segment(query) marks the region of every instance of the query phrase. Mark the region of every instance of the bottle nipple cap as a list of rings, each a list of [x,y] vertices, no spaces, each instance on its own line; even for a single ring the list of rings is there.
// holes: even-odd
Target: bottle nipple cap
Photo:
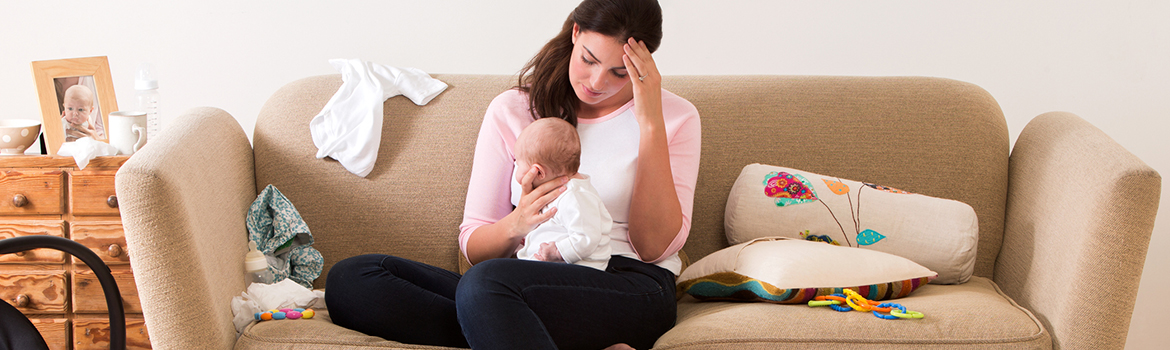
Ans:
[[[150,90],[158,88],[158,82],[153,73],[153,66],[149,63],[143,63],[138,66],[135,78],[135,90]]]
[[[264,270],[268,268],[268,263],[263,253],[258,250],[257,244],[253,241],[249,240],[249,251],[246,255],[245,262],[245,269],[250,272],[255,271]]]

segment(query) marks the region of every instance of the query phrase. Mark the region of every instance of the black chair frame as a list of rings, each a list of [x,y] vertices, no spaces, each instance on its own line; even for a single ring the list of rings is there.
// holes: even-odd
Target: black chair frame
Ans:
[[[70,254],[80,259],[93,270],[100,283],[104,293],[110,318],[110,349],[126,349],[126,333],[125,314],[121,297],[116,283],[109,268],[93,251],[77,242],[60,237],[43,235],[31,235],[9,238],[0,240],[0,255],[41,248],[56,249]]]

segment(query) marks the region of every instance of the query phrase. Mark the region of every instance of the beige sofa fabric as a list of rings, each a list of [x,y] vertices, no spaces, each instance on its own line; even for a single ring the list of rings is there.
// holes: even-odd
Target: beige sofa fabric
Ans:
[[[743,166],[756,161],[884,185],[971,204],[978,216],[980,230],[974,282],[955,286],[926,286],[904,302],[928,314],[925,322],[885,321],[859,313],[845,314],[805,308],[763,309],[765,305],[681,302],[679,325],[658,342],[661,348],[703,348],[705,344],[733,348],[818,347],[858,328],[843,347],[1016,348],[1122,348],[1131,310],[1125,307],[1098,313],[1080,309],[1134,298],[1158,200],[1159,176],[1091,125],[1064,113],[1040,117],[1021,134],[1011,160],[1009,197],[1008,130],[995,99],[975,85],[945,79],[901,77],[665,76],[664,87],[694,103],[703,117],[703,144],[690,237],[684,250],[693,261],[727,246],[722,219],[729,190]],[[230,298],[243,292],[244,214],[260,188],[274,184],[298,207],[327,262],[316,287],[323,287],[330,266],[345,257],[369,253],[393,254],[456,271],[459,260],[457,238],[475,141],[484,111],[492,98],[515,83],[512,76],[436,75],[451,87],[423,108],[399,97],[386,100],[382,142],[375,170],[365,179],[349,173],[337,161],[316,159],[307,124],[340,86],[340,75],[303,78],[280,89],[261,109],[251,146],[235,119],[218,109],[202,108],[185,113],[123,166],[116,179],[124,226],[148,328],[155,348],[419,348],[357,334],[319,321],[254,324],[237,343],[231,323]],[[1040,319],[1039,323],[997,291],[996,285]],[[838,332],[827,338],[813,338],[817,330]],[[294,340],[276,339],[286,333]]]
[[[1124,343],[1132,312],[1129,302],[1135,299],[1158,206],[1161,184],[1160,175],[1087,121],[1067,113],[1049,113],[1036,118],[1021,132],[1011,156],[1011,188],[1007,209],[1007,225],[1003,249],[995,271],[995,281],[1024,306],[1036,312],[1051,331],[1058,347],[1082,349],[1120,349]],[[1097,309],[1111,317],[1094,317]],[[1109,307],[1120,302],[1125,305],[1116,309]]]
[[[419,349],[440,350],[457,348],[403,344],[368,335],[316,319],[303,320],[256,322],[248,327],[235,345],[235,349],[251,349],[264,350],[287,349],[291,350],[308,348],[319,349],[344,349],[348,350],[367,349],[376,349],[380,350],[393,349]]]
[[[277,91],[261,110],[253,140],[256,158],[256,192],[269,184],[274,185],[294,203],[317,241],[314,245],[325,257],[324,272],[313,286],[323,289],[329,268],[342,258],[363,254],[376,253],[396,255],[455,271],[458,265],[458,236],[476,139],[484,112],[491,99],[514,84],[513,78],[505,76],[434,76],[449,85],[448,89],[422,108],[402,96],[386,100],[381,145],[375,167],[365,179],[350,173],[332,159],[318,159],[307,124],[321,109],[341,84],[339,74],[300,79]]]
[[[979,215],[981,232],[975,274],[988,277],[1001,240],[1008,157],[1006,124],[993,98],[975,85],[945,79],[893,78],[747,76],[743,77],[666,77],[663,87],[695,103],[704,121],[701,162],[692,225],[695,230],[685,249],[693,256],[702,256],[727,246],[721,220],[728,192],[742,166],[754,162],[776,164],[904,189],[928,195],[959,200],[971,204]],[[317,160],[307,126],[341,84],[338,74],[301,79],[281,89],[266,103],[258,118],[254,138],[257,187],[274,184],[297,206],[316,237],[329,236],[315,245],[326,258],[324,277],[339,257],[370,253],[393,254],[457,270],[457,247],[449,244],[457,236],[476,135],[485,109],[496,94],[516,84],[512,76],[435,75],[451,87],[422,108],[401,97],[387,100],[382,143],[376,167],[365,179],[347,174],[338,162]],[[404,236],[394,227],[411,227],[430,235]],[[387,217],[394,218],[396,225],[384,225]],[[962,97],[943,106],[936,102]],[[356,236],[352,231],[370,231]]]
[[[116,176],[116,189],[139,296],[153,347],[157,349],[228,349],[236,341],[230,306],[230,298],[242,292],[245,286],[242,259],[247,250],[245,214],[256,195],[253,179],[253,156],[246,136],[236,120],[224,111],[212,108],[200,108],[189,111],[171,125],[164,136],[152,140],[121,167]]]
[[[763,303],[701,302],[686,296],[679,303],[679,323],[656,343],[655,349],[823,349],[827,348],[898,349],[910,348],[1051,349],[1051,339],[1038,320],[1028,311],[1013,303],[986,278],[974,277],[969,283],[958,285],[928,285],[911,296],[897,301],[913,310],[926,313],[925,319],[886,321],[861,312],[836,312],[826,307],[812,308],[801,305],[779,305]],[[451,348],[402,344],[369,336],[318,320],[263,322],[251,325],[236,345],[236,349],[295,349],[307,347],[337,349],[447,349]]]
[[[1047,333],[1031,313],[1015,304],[1002,294],[989,279],[973,276],[969,282],[959,285],[926,285],[910,296],[892,301],[927,315],[921,320],[881,320],[866,312],[838,312],[826,307],[810,307],[806,305],[781,305],[765,303],[703,302],[688,296],[679,301],[679,323],[656,343],[655,349],[799,349],[858,348],[862,349],[951,348],[1009,349],[1049,349],[1051,342]]]

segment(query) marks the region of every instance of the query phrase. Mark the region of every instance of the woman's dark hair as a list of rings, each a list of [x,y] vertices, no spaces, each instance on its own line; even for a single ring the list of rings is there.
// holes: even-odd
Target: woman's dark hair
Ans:
[[[592,32],[615,38],[623,43],[632,37],[645,43],[650,52],[655,52],[661,42],[662,32],[662,11],[656,0],[584,0],[567,18],[560,33],[547,43],[520,71],[517,88],[529,94],[530,110],[534,118],[543,117],[557,117],[577,126],[577,111],[580,102],[569,80],[568,71],[574,45],[572,41],[573,25],[577,24],[581,32]]]

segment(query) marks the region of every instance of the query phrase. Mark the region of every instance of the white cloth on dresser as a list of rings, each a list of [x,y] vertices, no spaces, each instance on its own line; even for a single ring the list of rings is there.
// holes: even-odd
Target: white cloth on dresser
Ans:
[[[447,88],[446,84],[415,68],[397,68],[354,59],[333,59],[328,62],[342,74],[343,84],[319,113],[310,122],[310,131],[314,144],[318,149],[317,158],[331,157],[337,160],[349,171],[363,177],[367,176],[374,167],[380,145],[383,119],[383,104],[386,99],[399,95],[404,95],[417,105],[424,105]]]
[[[112,156],[118,153],[117,148],[105,142],[97,141],[92,138],[87,136],[71,142],[66,142],[61,145],[57,154],[59,156],[70,156],[74,158],[78,168],[83,170],[93,158],[100,156]]]

